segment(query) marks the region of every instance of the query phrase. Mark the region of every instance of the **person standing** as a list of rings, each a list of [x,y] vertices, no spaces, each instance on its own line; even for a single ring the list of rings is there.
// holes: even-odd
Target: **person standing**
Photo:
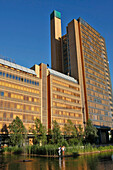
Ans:
[[[60,157],[61,155],[61,146],[58,148],[58,153]]]
[[[65,146],[62,146],[62,154],[64,157],[65,147]]]

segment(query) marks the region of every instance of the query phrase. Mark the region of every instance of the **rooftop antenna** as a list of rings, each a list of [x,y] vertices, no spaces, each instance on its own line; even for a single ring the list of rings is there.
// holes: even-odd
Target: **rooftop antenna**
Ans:
[[[9,58],[0,54],[0,59],[2,59],[16,64],[15,59]]]

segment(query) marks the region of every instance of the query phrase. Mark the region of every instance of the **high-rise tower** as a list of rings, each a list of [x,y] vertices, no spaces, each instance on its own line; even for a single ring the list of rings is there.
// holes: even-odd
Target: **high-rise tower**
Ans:
[[[51,24],[51,56],[52,56],[51,58],[52,68],[55,68],[53,69],[61,72],[62,70],[62,62],[61,47],[61,13],[56,11],[53,11],[51,15],[50,14]]]
[[[56,57],[55,60],[57,60],[62,61],[61,70],[63,73],[71,76],[78,80],[79,83],[81,88],[82,104],[84,118],[84,122],[85,122],[90,118],[95,126],[99,129],[100,135],[101,133],[100,137],[104,142],[104,137],[107,131],[111,128],[113,128],[112,115],[112,90],[109,70],[109,66],[104,38],[92,27],[85,21],[81,18],[77,20],[73,19],[70,23],[68,23],[66,30],[66,34],[62,36],[59,40],[61,44],[61,50],[58,52],[62,51],[61,52],[57,59]],[[59,70],[59,66],[54,67],[53,62],[52,64],[52,68],[56,70]],[[51,53],[52,60],[54,59],[54,55],[55,54]],[[51,38],[52,40],[52,34],[53,29],[51,32]],[[51,41],[51,42],[51,49],[53,45]]]

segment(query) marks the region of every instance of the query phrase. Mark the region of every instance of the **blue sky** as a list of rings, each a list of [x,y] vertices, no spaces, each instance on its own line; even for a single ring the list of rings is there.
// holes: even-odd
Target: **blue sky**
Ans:
[[[0,0],[0,55],[6,56],[6,57],[14,59],[16,63],[22,65],[26,67],[30,67],[35,64],[38,64],[42,62],[51,65],[51,58],[50,35],[50,13],[55,9],[61,12],[62,22],[62,33],[65,34],[67,24],[73,19],[77,19],[78,17],[82,17],[86,21],[93,27],[105,38],[110,68],[110,71],[113,85],[113,0],[55,0]]]

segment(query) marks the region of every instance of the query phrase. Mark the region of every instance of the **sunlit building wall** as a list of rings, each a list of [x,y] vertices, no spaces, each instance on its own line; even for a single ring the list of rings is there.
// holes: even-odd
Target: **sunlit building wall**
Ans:
[[[112,94],[112,89],[110,77],[108,57],[107,56],[105,41],[101,34],[99,33],[85,21],[81,18],[76,20],[74,19],[70,22],[68,24],[66,28],[66,34],[59,36],[59,40],[61,44],[61,48],[56,48],[58,51],[55,53],[51,53],[51,59],[54,60],[56,54],[60,53],[56,60],[61,61],[60,65],[54,64],[57,62],[52,63],[52,69],[55,69],[56,71],[61,70],[61,72],[74,78],[78,81],[81,91],[81,99],[82,109],[83,115],[85,115],[84,119],[84,123],[90,118],[96,127],[101,130],[101,135],[103,132],[105,133],[113,127],[112,114],[113,109]],[[58,18],[61,23],[61,14],[58,16],[56,15],[58,12],[53,11],[51,15],[51,24],[55,25],[51,27],[51,39],[54,38],[55,40],[55,34],[56,33],[52,34],[54,32],[58,32],[58,29],[61,30],[61,26],[54,21]],[[51,48],[55,47],[55,42],[51,42]],[[60,56],[60,60],[59,59]]]
[[[48,122],[49,128],[53,129],[52,128],[52,123],[55,119],[57,121],[60,126],[60,127],[63,132],[64,124],[66,124],[68,119],[70,119],[77,128],[80,124],[80,126],[83,127],[83,119],[81,103],[81,93],[80,86],[77,81],[73,78],[69,76],[63,74],[51,69],[48,69],[48,82],[50,82],[49,91],[50,91],[49,96],[50,97],[49,100],[48,106],[49,110],[48,113],[50,114],[48,118],[49,121]]]
[[[81,125],[83,128],[83,123],[81,102],[80,87],[77,81],[73,78],[60,73],[53,70],[49,68],[45,64],[41,63],[40,65],[35,65],[30,69],[21,66],[11,62],[1,59],[0,60],[0,131],[3,132],[3,128],[8,126],[17,116],[21,119],[29,133],[30,128],[34,128],[34,121],[36,118],[40,119],[42,123],[47,129],[52,128],[52,123],[55,119],[60,126],[62,131],[64,125],[69,118],[76,126]]]
[[[38,118],[41,119],[41,80],[37,74],[32,70],[18,65],[4,60],[2,59],[0,59],[0,130],[2,129],[4,125],[7,125],[8,126],[16,117],[17,116],[21,119],[28,130],[29,130],[29,128],[34,126],[34,119]]]
[[[98,32],[82,19],[80,17],[78,20],[79,26],[81,51],[83,63],[84,80],[84,84],[86,84],[85,89],[86,87],[86,96],[85,100],[87,101],[88,113],[87,113],[89,118],[93,121],[94,125],[100,126],[103,127],[112,127],[112,117],[111,113],[112,109],[112,104],[110,105],[111,102],[110,99],[112,92],[109,72],[109,68],[107,56],[105,46],[105,42],[103,38]],[[109,88],[111,90],[108,90],[108,86]]]

